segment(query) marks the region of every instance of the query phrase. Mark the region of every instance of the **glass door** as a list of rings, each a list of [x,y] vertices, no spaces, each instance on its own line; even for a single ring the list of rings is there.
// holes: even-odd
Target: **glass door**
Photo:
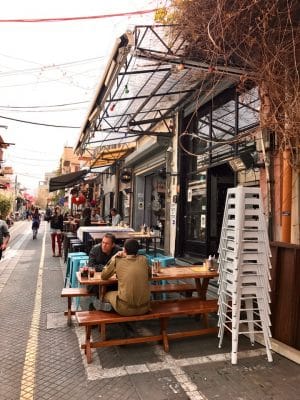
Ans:
[[[201,254],[205,252],[206,242],[207,209],[207,199],[206,180],[204,175],[204,179],[196,181],[189,181],[187,187],[187,198],[185,220],[185,236],[186,240],[185,247],[185,253]]]

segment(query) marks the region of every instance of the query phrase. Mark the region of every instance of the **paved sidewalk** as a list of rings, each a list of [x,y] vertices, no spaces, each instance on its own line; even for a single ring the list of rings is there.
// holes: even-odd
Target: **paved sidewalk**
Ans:
[[[92,364],[87,365],[79,345],[83,333],[80,327],[68,327],[63,312],[66,308],[66,299],[61,299],[60,294],[63,284],[63,275],[64,267],[61,259],[51,257],[49,232],[44,235],[44,229],[48,229],[48,224],[42,224],[37,240],[33,241],[30,232],[19,240],[19,249],[11,249],[14,258],[9,256],[0,262],[0,335],[1,339],[0,356],[0,400],[30,399],[43,400],[83,400],[106,399],[115,400],[220,399],[284,399],[295,400],[300,398],[300,366],[274,353],[274,363],[267,363],[264,348],[258,345],[251,347],[249,341],[241,336],[238,366],[232,366],[230,362],[230,342],[227,337],[222,349],[218,349],[218,340],[213,336],[190,338],[170,342],[170,354],[164,353],[161,346],[154,343],[106,348],[94,350]],[[132,324],[127,327],[120,325],[109,327],[108,334],[112,337],[119,335],[130,336],[131,329],[142,331],[157,329],[157,324],[152,321],[146,323]],[[180,324],[181,328],[194,326],[197,322],[192,318],[176,318],[171,323],[171,328]],[[92,334],[97,335],[97,329]]]

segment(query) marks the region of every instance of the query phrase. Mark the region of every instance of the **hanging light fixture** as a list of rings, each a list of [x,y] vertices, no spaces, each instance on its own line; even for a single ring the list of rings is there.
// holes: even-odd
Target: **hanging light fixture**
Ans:
[[[132,177],[132,171],[130,169],[126,168],[125,168],[121,170],[120,175],[120,181],[123,183],[129,183],[131,181]]]

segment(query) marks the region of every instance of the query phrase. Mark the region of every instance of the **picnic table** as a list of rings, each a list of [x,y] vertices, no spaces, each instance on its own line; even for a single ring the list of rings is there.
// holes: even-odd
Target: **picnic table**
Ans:
[[[208,314],[217,312],[217,299],[206,300],[206,296],[209,280],[218,276],[218,272],[209,270],[206,266],[198,265],[199,266],[179,267],[169,267],[165,268],[150,278],[151,281],[187,279],[194,279],[195,281],[198,297],[160,301],[152,301],[149,312],[143,315],[139,315],[123,316],[113,311],[108,313],[101,311],[76,311],[76,318],[79,325],[85,327],[85,339],[81,346],[85,353],[88,364],[92,362],[92,349],[102,347],[129,344],[134,344],[157,341],[162,342],[165,351],[169,351],[169,339],[176,339],[185,338],[198,335],[213,334],[217,333],[218,329],[215,325],[211,327]],[[130,338],[123,338],[111,339],[106,337],[106,329],[107,325],[126,322],[147,321],[150,320],[158,320],[160,325],[159,333],[155,333],[144,335],[137,334]],[[168,323],[170,318],[181,316],[190,316],[193,315],[203,315],[204,325],[195,329],[180,331],[168,331]],[[101,273],[95,273],[94,278],[83,278],[78,271],[77,276],[78,280],[81,285],[94,284],[99,284],[100,294],[102,297],[107,286],[117,282],[116,275],[107,280],[101,280]],[[100,329],[100,339],[94,340],[91,334],[91,330],[93,325],[99,325]]]
[[[150,281],[156,282],[165,281],[173,281],[193,279],[195,283],[197,295],[202,300],[206,300],[206,297],[209,280],[218,276],[218,272],[209,270],[208,266],[198,265],[192,266],[175,266],[162,268],[160,272],[151,276]],[[99,285],[99,298],[103,298],[106,291],[107,286],[117,283],[117,277],[114,276],[107,280],[101,279],[101,272],[96,272],[93,278],[87,277],[81,277],[80,270],[77,273],[77,278],[80,285]],[[178,284],[178,292],[184,292],[183,284]]]

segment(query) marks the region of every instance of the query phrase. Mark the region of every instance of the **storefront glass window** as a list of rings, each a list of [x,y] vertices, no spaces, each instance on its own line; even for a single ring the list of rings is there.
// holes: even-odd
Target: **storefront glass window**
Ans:
[[[223,218],[223,210],[227,189],[234,186],[235,182],[234,173],[228,163],[239,153],[255,151],[255,143],[251,137],[246,137],[237,143],[234,138],[241,132],[255,127],[258,123],[259,102],[256,88],[247,93],[239,95],[232,89],[203,107],[188,123],[191,134],[186,140],[185,145],[189,153],[188,165],[186,169],[186,175],[187,181],[183,184],[187,191],[185,210],[185,215],[181,217],[185,228],[185,241],[182,252],[189,254],[205,254],[209,251],[216,251]]]
[[[254,88],[246,93],[239,96],[239,119],[238,123],[240,131],[252,125],[258,124],[259,120],[259,115],[260,103],[258,95],[258,91],[257,88]]]
[[[205,241],[206,219],[206,184],[195,181],[189,183],[188,188],[187,216],[186,221],[186,236],[188,240],[196,240]]]

